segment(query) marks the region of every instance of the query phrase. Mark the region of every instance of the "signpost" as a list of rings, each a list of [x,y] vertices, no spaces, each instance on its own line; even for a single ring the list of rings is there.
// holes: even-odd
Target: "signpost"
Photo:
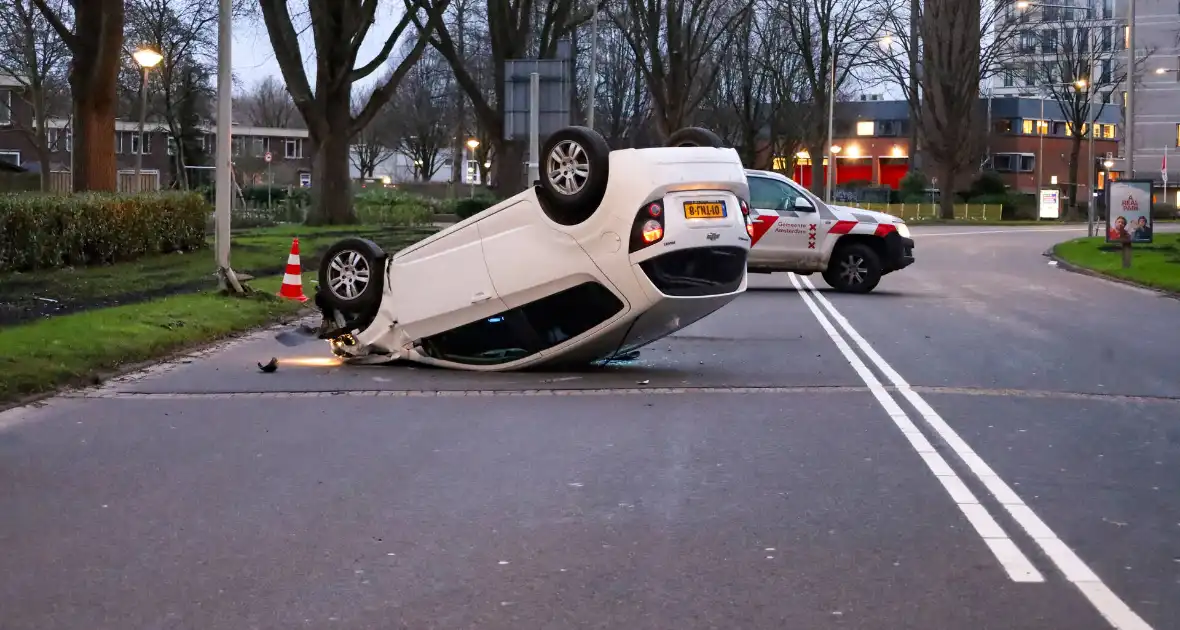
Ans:
[[[268,151],[264,155],[264,159],[267,165],[267,195],[268,201],[267,206],[268,210],[272,210],[271,190],[273,186],[273,178],[271,169],[272,153]]]
[[[1060,191],[1057,189],[1047,189],[1040,189],[1038,208],[1038,220],[1043,219],[1058,219],[1060,216]]]
[[[1128,269],[1131,265],[1132,243],[1153,243],[1152,212],[1153,208],[1152,193],[1153,179],[1124,179],[1109,182],[1107,186],[1107,202],[1106,243],[1120,243],[1122,247],[1122,267]]]
[[[573,76],[571,47],[568,40],[558,41],[558,59],[511,59],[505,61],[505,140],[512,141],[528,140],[529,145],[527,187],[539,179],[539,148],[542,138],[570,124],[571,116],[570,106]]]

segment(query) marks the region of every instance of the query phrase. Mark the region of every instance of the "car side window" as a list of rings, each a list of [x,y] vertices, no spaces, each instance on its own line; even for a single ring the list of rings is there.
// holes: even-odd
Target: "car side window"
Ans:
[[[420,343],[425,354],[434,358],[470,365],[488,365],[506,363],[530,356],[585,333],[612,317],[624,308],[624,304],[606,287],[596,282],[587,282],[485,319],[480,320],[422,339]]]
[[[763,210],[792,209],[798,194],[795,190],[788,186],[772,179],[763,177],[747,177],[751,198],[750,203],[755,208]]]

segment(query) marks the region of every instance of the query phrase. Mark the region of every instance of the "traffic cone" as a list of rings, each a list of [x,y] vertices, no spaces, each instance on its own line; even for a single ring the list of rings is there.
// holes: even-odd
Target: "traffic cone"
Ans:
[[[308,298],[303,294],[301,278],[301,265],[300,260],[298,238],[296,237],[293,241],[291,251],[288,258],[284,278],[278,295],[282,297],[297,300],[304,303]]]

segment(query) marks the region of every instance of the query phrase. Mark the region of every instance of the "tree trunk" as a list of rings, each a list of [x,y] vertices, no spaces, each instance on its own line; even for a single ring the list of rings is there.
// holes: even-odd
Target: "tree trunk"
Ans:
[[[75,105],[73,142],[75,151],[73,180],[73,192],[98,191],[114,192],[117,188],[115,150],[116,131],[115,126],[116,107],[115,100],[99,90],[75,92]]]
[[[825,198],[826,179],[825,175],[823,161],[824,157],[822,147],[813,146],[809,146],[808,151],[811,158],[812,184],[810,188],[811,192],[822,199]]]
[[[314,225],[342,225],[356,223],[357,219],[353,207],[350,167],[350,137],[345,133],[328,133],[321,137],[312,130],[314,149],[312,168],[312,205],[307,222]],[[323,107],[326,115],[320,124],[308,124],[312,129],[347,130],[352,125],[349,91],[342,91],[326,96]]]
[[[1071,140],[1070,152],[1069,181],[1069,209],[1067,218],[1071,219],[1076,218],[1079,214],[1079,210],[1077,202],[1079,161],[1083,136],[1075,133]]]
[[[531,186],[533,182],[527,182],[527,170],[524,163],[528,158],[528,143],[524,141],[510,141],[497,138],[494,142],[495,158],[492,163],[490,176],[493,187],[502,195],[506,197],[517,194]]]
[[[953,166],[945,165],[939,165],[938,169],[939,189],[939,213],[940,219],[947,220],[954,220],[955,182],[955,170]]]

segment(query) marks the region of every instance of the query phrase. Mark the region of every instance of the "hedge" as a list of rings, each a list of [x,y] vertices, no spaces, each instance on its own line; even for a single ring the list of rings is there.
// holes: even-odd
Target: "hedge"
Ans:
[[[395,190],[379,188],[366,191],[356,196],[355,203],[357,215],[360,222],[365,224],[395,226],[412,226],[429,225],[434,215],[441,206],[440,202]]]
[[[191,192],[164,192],[132,195],[93,193],[71,195],[33,194],[0,194],[0,271],[23,271],[70,266],[84,266],[132,260],[147,255],[199,249],[206,246],[205,225],[212,208],[200,194]]]

